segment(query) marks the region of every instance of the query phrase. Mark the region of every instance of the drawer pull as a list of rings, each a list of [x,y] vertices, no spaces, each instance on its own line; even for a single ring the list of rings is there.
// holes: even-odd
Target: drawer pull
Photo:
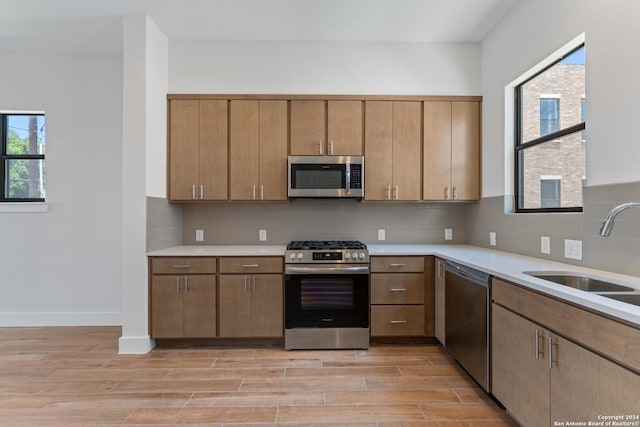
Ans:
[[[324,322],[332,322],[335,320],[331,318],[322,318],[321,321]]]
[[[407,264],[401,263],[393,263],[389,265],[391,266],[389,267],[403,267],[407,266]]]
[[[243,264],[242,267],[245,268],[258,268],[259,266],[259,264]]]
[[[390,323],[393,324],[400,324],[407,323],[407,321],[405,320],[391,320]]]
[[[393,288],[389,290],[392,292],[404,292],[408,289],[402,288]]]
[[[192,266],[188,264],[184,264],[182,265],[175,265],[172,267],[177,268],[189,268]]]

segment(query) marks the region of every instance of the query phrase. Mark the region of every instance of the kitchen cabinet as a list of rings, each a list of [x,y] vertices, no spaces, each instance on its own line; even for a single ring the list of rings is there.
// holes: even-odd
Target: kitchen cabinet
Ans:
[[[363,115],[362,100],[292,100],[290,107],[291,122],[290,127],[291,155],[362,155]]]
[[[152,338],[210,338],[216,336],[216,259],[208,257],[196,258],[174,257],[176,258],[154,258],[150,260],[151,265],[150,296],[150,328]]]
[[[443,346],[446,346],[445,333],[445,264],[445,260],[440,258],[435,258],[435,270],[434,293],[435,305],[434,310],[435,336]]]
[[[365,154],[366,158],[365,177],[365,199],[378,201],[385,200],[416,201],[421,199],[421,107],[420,102],[407,101],[365,101]]]
[[[280,201],[287,200],[287,103],[283,100],[231,100],[230,108],[230,200],[263,200]]]
[[[429,279],[429,272],[433,273],[433,257],[413,256],[404,257],[388,256],[371,257],[370,265],[371,273],[371,336],[433,336],[433,312],[434,306],[433,279]]]
[[[480,166],[481,162],[480,149],[480,103],[473,101],[424,101],[423,172],[423,200],[480,200]]]
[[[639,341],[640,330],[633,327],[499,280],[494,279],[492,313],[492,393],[522,426],[550,425],[568,420],[576,422],[599,421],[598,416],[608,414],[639,414],[640,408],[637,398],[640,382],[636,353],[628,343]],[[603,340],[598,338],[603,331],[609,336]]]
[[[225,257],[220,259],[219,314],[219,337],[283,337],[283,257]]]
[[[228,200],[227,186],[228,158],[227,145],[228,133],[227,100],[195,100],[177,99],[169,101],[168,182],[167,192],[169,201]]]

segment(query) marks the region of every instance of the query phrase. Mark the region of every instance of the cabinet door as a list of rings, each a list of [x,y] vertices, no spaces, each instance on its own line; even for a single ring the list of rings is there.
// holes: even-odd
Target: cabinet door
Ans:
[[[327,154],[332,155],[362,155],[363,149],[363,141],[362,139],[363,127],[362,101],[349,101],[331,100],[327,102],[327,139],[328,141]]]
[[[529,321],[493,303],[492,313],[492,393],[510,412],[522,426],[545,426],[550,425],[549,412],[549,397],[550,378],[548,365],[546,341],[549,335],[548,331]],[[538,331],[538,346],[536,349],[536,331]],[[565,393],[572,388],[565,388]]]
[[[393,179],[392,198],[396,200],[411,201],[420,200],[420,193],[421,163],[420,159],[421,151],[421,106],[419,102],[393,102]]]
[[[251,276],[247,275],[221,275],[219,286],[219,337],[249,337],[251,334],[251,293],[250,282]]]
[[[452,198],[452,192],[450,187],[451,173],[451,102],[424,101],[424,129],[423,152],[423,200],[445,200]]]
[[[260,101],[259,116],[259,127],[260,131],[259,138],[260,145],[259,174],[260,193],[261,199],[275,201],[287,200],[287,191],[288,187],[287,176],[287,101]]]
[[[251,336],[258,337],[279,337],[283,336],[283,275],[258,275],[252,276],[251,329]],[[255,288],[252,284],[255,276]]]
[[[393,103],[389,101],[366,101],[365,106],[365,200],[391,200],[391,189],[393,178]]]
[[[169,200],[180,201],[196,199],[196,186],[199,186],[199,127],[200,117],[199,100],[172,100],[169,104],[169,173],[168,196]]]
[[[630,371],[590,351],[563,338],[553,335],[553,366],[551,370],[551,422],[571,420],[571,421],[598,422],[598,415],[640,415],[640,409],[640,375]],[[637,418],[631,422],[638,422]]]
[[[226,100],[203,100],[199,102],[200,115],[199,132],[200,136],[199,155],[199,185],[197,198],[208,200],[227,200],[228,196],[227,182],[228,176],[228,109]]]
[[[291,155],[309,155],[326,154],[325,123],[325,101],[321,100],[292,100],[290,105],[291,109],[290,139],[291,143]]]
[[[184,336],[183,318],[184,308],[183,310],[184,298],[184,276],[161,276],[153,275],[151,283],[151,336],[154,338],[178,338]]]
[[[445,304],[445,260],[437,258],[435,262],[436,263],[435,268],[435,337],[446,347],[445,332],[445,314],[444,310]]]
[[[190,275],[185,277],[184,296],[184,336],[190,338],[216,337],[216,276],[212,275]]]
[[[259,199],[259,157],[260,153],[259,146],[259,101],[251,100],[233,100],[230,104],[230,199],[235,200],[250,200]]]
[[[452,102],[451,156],[451,173],[452,197],[457,200],[480,200],[480,184],[481,180],[480,173],[480,104],[476,102]]]

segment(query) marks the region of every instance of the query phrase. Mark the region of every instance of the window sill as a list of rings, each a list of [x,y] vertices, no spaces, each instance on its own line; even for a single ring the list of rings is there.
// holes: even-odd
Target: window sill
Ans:
[[[0,213],[37,213],[48,212],[48,202],[9,202],[7,203],[0,203]]]

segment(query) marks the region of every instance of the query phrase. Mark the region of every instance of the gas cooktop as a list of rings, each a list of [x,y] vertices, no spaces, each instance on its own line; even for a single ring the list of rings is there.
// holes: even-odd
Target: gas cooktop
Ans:
[[[356,241],[318,240],[313,240],[309,241],[291,241],[287,246],[287,250],[338,250],[342,249],[361,250],[366,250],[366,246],[363,242]]]
[[[285,259],[287,264],[298,263],[369,263],[369,257],[366,245],[358,241],[339,241],[333,240],[325,241],[314,240],[310,241],[293,241],[288,244],[285,254]]]

